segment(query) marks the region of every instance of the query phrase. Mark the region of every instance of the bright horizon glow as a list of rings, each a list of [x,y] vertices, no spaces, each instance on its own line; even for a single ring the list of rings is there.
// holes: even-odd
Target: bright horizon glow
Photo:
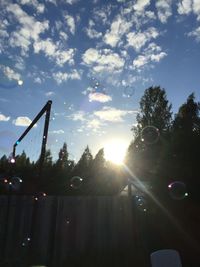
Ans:
[[[110,161],[118,165],[124,164],[123,163],[127,150],[128,146],[128,142],[122,139],[112,139],[105,143],[104,147],[104,151],[105,159],[108,161]]]

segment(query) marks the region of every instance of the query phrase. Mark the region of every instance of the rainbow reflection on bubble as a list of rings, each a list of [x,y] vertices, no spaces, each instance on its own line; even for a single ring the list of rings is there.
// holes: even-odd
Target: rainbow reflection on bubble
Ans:
[[[181,200],[189,196],[188,195],[188,194],[185,183],[180,181],[176,181],[171,183],[168,185],[169,194],[172,199],[177,200]]]

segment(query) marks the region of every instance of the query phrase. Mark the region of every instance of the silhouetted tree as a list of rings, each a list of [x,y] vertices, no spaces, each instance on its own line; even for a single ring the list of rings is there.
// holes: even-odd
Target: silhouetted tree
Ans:
[[[88,146],[85,149],[78,162],[75,166],[72,172],[72,176],[78,176],[82,178],[83,180],[83,186],[81,187],[81,191],[84,192],[88,191],[89,185],[88,185],[91,181],[91,168],[93,160],[93,157]],[[78,193],[78,190],[77,191]]]
[[[172,114],[171,109],[172,106],[169,103],[167,99],[165,90],[163,88],[162,90],[160,86],[154,86],[156,87],[151,87],[145,90],[144,94],[141,99],[140,102],[140,111],[137,116],[136,121],[137,119],[137,126],[134,126],[132,129],[136,137],[140,135],[143,128],[150,125],[151,126],[158,128],[161,133],[165,131],[169,130],[171,123],[171,119]]]
[[[199,167],[200,157],[199,153],[200,141],[200,102],[195,102],[195,98],[194,94],[190,94],[186,102],[180,107],[178,112],[175,116],[172,129],[171,146],[170,145],[171,155],[171,176],[173,175],[174,179],[181,180],[185,182],[191,189],[193,191],[200,186],[199,171]]]
[[[61,168],[62,169],[67,169],[69,165],[68,158],[68,154],[69,156],[67,149],[67,145],[68,144],[64,143],[62,148],[60,150],[58,155],[58,159],[56,163],[57,167]]]
[[[91,177],[92,175],[91,182],[91,187],[90,191],[92,191],[96,193],[100,193],[104,190],[105,184],[105,177],[106,173],[105,162],[104,154],[104,150],[102,147],[97,153],[91,165]]]
[[[136,116],[137,124],[132,129],[134,135],[134,139],[129,146],[127,155],[126,162],[131,171],[141,180],[146,180],[144,181],[149,182],[156,187],[159,186],[160,176],[160,170],[162,170],[161,156],[163,152],[164,147],[169,141],[169,134],[171,126],[172,117],[171,106],[168,101],[166,95],[165,90],[157,86],[155,87],[151,87],[145,90],[144,94],[141,99],[140,104],[140,113]],[[155,142],[150,143],[146,143],[142,136],[143,130],[146,126],[151,126],[156,127],[153,129],[158,129],[155,134],[159,135]],[[166,180],[166,178],[162,176],[162,180]]]

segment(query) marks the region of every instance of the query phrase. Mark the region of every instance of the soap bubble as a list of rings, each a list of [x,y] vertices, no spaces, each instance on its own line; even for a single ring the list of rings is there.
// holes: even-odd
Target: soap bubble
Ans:
[[[23,81],[22,80],[18,80],[18,84],[19,86],[23,85]]]
[[[134,86],[129,86],[129,85],[125,87],[123,93],[123,97],[125,97],[129,98],[134,95],[135,91],[136,90],[132,87]]]
[[[188,194],[185,183],[180,181],[176,181],[171,183],[168,185],[169,192],[169,196],[170,195],[172,199],[177,200],[181,200],[188,196]]]
[[[30,245],[31,239],[30,237],[25,237],[22,242],[22,244],[21,242],[22,247],[28,247]]]
[[[73,189],[77,189],[80,188],[80,187],[82,184],[83,179],[82,178],[78,176],[73,176],[75,177],[72,177],[70,181],[70,185]]]
[[[34,195],[34,200],[37,201],[42,198],[42,199],[46,197],[48,195],[44,192],[39,192]]]
[[[5,176],[1,175],[0,180],[0,190],[2,190],[4,192],[8,190],[9,188],[9,181]]]
[[[11,153],[8,158],[8,162],[12,164],[15,164],[16,162],[16,160],[14,156],[13,157],[13,153]]]
[[[92,92],[94,93],[97,92],[105,94],[106,92],[106,90],[102,83],[100,83],[100,81],[93,77],[91,79],[91,84],[90,86],[92,89],[91,93]]]
[[[143,212],[147,212],[148,208],[147,210],[147,203],[146,199],[142,196],[140,196],[136,195],[135,200],[136,198],[136,204],[139,211]]]
[[[12,190],[17,191],[19,191],[21,187],[22,183],[23,182],[21,178],[17,177],[12,177],[10,181],[11,184],[10,184],[12,188]]]
[[[142,140],[145,144],[150,145],[156,143],[158,141],[160,134],[159,129],[153,126],[146,126],[146,127],[142,129],[141,136],[141,142]]]

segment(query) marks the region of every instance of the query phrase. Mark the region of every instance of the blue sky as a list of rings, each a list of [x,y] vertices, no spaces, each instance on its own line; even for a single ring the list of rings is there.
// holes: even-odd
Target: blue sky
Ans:
[[[139,111],[139,101],[146,88],[153,85],[159,85],[166,89],[168,99],[172,103],[174,114],[190,93],[194,92],[198,101],[200,98],[200,77],[199,73],[200,65],[200,0],[159,0],[155,1],[145,0],[115,0],[111,1],[93,0],[48,0],[44,1],[32,0],[21,0],[15,1],[1,0],[0,37],[0,155],[11,153],[13,144],[48,100],[53,100],[48,145],[55,159],[63,142],[67,142],[71,158],[78,159],[88,143],[94,155],[108,141],[113,138],[120,138],[129,143],[132,137],[131,128]],[[42,119],[17,149],[18,154],[23,148],[32,159],[39,157],[43,123]]]

